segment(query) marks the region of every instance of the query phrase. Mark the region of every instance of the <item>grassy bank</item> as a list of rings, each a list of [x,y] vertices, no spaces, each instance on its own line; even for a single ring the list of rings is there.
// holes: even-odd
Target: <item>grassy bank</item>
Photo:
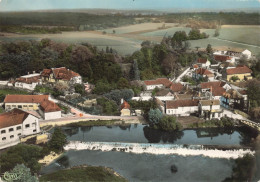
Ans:
[[[60,181],[76,181],[74,182],[81,181],[103,181],[124,182],[128,181],[116,173],[111,169],[103,167],[85,166],[78,166],[80,167],[76,167],[69,169],[61,170],[53,173],[41,176],[40,179],[41,182],[47,181],[51,181],[55,182]]]
[[[232,119],[224,117],[223,116],[220,120],[216,119],[206,120],[205,122],[201,122],[193,123],[188,125],[187,128],[207,128],[222,127],[220,128],[225,127],[234,127],[234,123]]]
[[[88,121],[82,121],[75,123],[71,123],[64,126],[71,127],[80,127],[84,126],[82,127],[87,126],[104,126],[119,125],[124,124],[124,121],[118,120],[92,120]]]

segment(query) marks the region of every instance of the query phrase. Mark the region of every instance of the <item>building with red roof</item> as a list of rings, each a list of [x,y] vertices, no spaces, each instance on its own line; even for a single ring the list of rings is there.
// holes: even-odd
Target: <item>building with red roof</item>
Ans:
[[[214,79],[214,73],[204,68],[199,68],[195,70],[193,74],[193,78],[197,80],[204,78],[208,78],[210,80]]]
[[[34,90],[37,85],[40,84],[41,84],[41,78],[39,73],[32,73],[34,74],[30,74],[22,76],[16,79],[15,82],[14,86],[18,88],[26,89],[30,90]]]
[[[206,58],[198,58],[197,63],[198,65],[204,68],[207,68],[211,65],[210,61]]]
[[[144,81],[144,85],[145,84],[147,90],[152,90],[156,88],[156,87],[159,88],[168,88],[170,87],[172,83],[169,79],[165,78],[158,78],[155,80],[148,80]]]
[[[49,95],[7,95],[4,100],[5,108],[8,111],[16,108],[21,109],[27,111],[35,111],[39,112],[42,117],[46,120],[53,119],[61,118],[61,110],[58,105],[53,102],[49,100]]]
[[[130,105],[124,100],[120,107],[121,111],[121,116],[131,116],[131,114]]]
[[[40,133],[39,118],[34,115],[31,114],[20,109],[14,109],[10,111],[0,114],[0,134],[1,132],[0,139],[0,149],[6,148],[17,144],[20,143],[20,137],[28,136],[29,135]]]
[[[78,83],[81,84],[82,82],[82,77],[77,73],[64,67],[59,67],[61,68],[44,69],[41,73],[41,77],[44,82],[68,82],[74,84]]]
[[[246,66],[238,66],[235,68],[226,69],[226,79],[229,81],[241,81],[248,80],[252,79],[252,70]],[[237,79],[234,79],[235,78]]]

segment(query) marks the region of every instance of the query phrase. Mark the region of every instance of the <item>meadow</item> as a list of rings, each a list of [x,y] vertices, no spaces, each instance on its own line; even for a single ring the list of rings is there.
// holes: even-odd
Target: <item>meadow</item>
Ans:
[[[159,29],[159,27],[163,27],[164,23],[143,23],[141,24],[132,25],[109,29],[105,29],[106,33],[104,35],[103,31],[83,31],[63,32],[59,34],[31,34],[27,35],[17,34],[8,34],[4,33],[4,36],[0,36],[0,41],[31,40],[29,39],[39,40],[43,38],[48,38],[58,42],[71,43],[83,43],[87,42],[96,46],[100,49],[104,49],[108,46],[116,50],[121,55],[128,55],[140,49],[140,45],[142,41],[147,40],[155,42],[160,42],[164,36],[171,36],[177,31],[185,31],[187,34],[191,29],[183,25],[179,25],[172,23],[166,23],[164,29]],[[213,36],[216,29],[201,29],[201,32],[205,32],[209,35],[209,39],[192,40],[190,41],[192,50],[193,49],[197,48],[195,47],[206,48],[209,43],[214,47],[231,47],[250,50],[254,54],[256,55],[260,53],[260,26],[236,25],[225,25],[221,27],[219,38]],[[112,32],[115,30],[115,33]]]

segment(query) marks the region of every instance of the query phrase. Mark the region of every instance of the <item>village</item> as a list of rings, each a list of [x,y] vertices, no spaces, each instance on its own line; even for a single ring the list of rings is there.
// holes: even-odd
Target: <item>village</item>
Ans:
[[[133,119],[142,117],[144,111],[140,108],[134,110],[128,102],[132,100],[138,102],[154,100],[163,115],[172,115],[176,117],[184,117],[194,116],[205,120],[220,119],[223,117],[228,117],[233,119],[248,120],[240,114],[245,112],[248,107],[248,100],[245,88],[240,88],[234,84],[252,79],[252,70],[245,66],[239,66],[238,61],[242,57],[248,59],[252,56],[250,51],[236,52],[228,50],[218,50],[213,53],[215,62],[214,64],[205,58],[198,58],[192,66],[188,68],[176,78],[159,78],[152,80],[145,80],[142,82],[143,90],[140,94],[134,97],[130,96],[127,101],[121,97],[119,106],[120,116],[104,116],[92,115],[81,109],[97,105],[97,98],[86,99],[73,106],[65,100],[58,100],[76,94],[79,99],[80,94],[75,93],[75,89],[68,90],[62,97],[54,98],[52,95],[36,92],[32,95],[6,95],[3,102],[3,106],[6,112],[0,115],[1,131],[1,140],[0,149],[6,148],[15,145],[19,143],[29,136],[38,136],[38,142],[48,140],[49,136],[42,132],[40,128],[50,124],[55,125],[64,121],[67,123],[78,121],[94,119],[118,119],[122,120]],[[83,83],[81,76],[77,73],[64,67],[59,68],[45,69],[38,73],[29,73],[14,80],[2,81],[0,83],[2,87],[34,91],[37,86],[48,85],[67,84],[71,89],[75,85],[81,85],[86,93],[91,93],[95,86],[88,83]],[[191,80],[196,81],[200,81],[199,85],[194,85]],[[64,106],[68,107],[69,111],[64,112]]]

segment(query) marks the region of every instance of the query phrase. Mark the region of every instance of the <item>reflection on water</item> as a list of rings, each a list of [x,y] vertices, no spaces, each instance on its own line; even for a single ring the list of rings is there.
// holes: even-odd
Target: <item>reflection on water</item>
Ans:
[[[90,142],[88,141],[99,142],[115,142],[138,143],[163,143],[186,144],[191,144],[214,145],[249,145],[251,139],[256,137],[258,133],[246,127],[236,128],[212,128],[190,129],[185,130],[181,131],[168,132],[152,129],[145,125],[135,124],[136,125],[116,126],[108,126],[86,127],[62,127],[65,132],[69,141],[83,141]]]

